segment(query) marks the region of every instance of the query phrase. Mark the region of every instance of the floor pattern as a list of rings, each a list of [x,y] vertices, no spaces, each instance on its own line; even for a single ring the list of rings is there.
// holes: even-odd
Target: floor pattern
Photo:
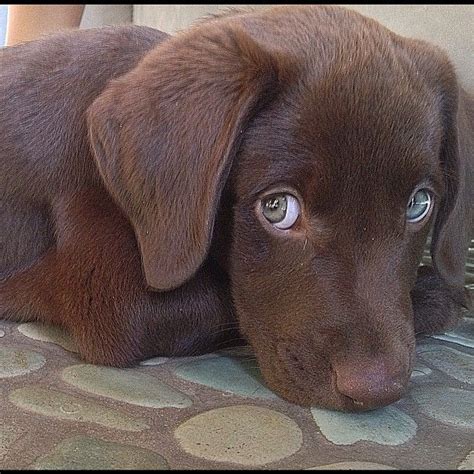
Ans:
[[[236,348],[192,358],[153,358],[132,369],[115,369],[82,363],[67,335],[56,328],[33,323],[17,324],[0,321],[0,469],[243,469],[474,469],[474,314],[467,314],[461,325],[451,332],[439,336],[421,339],[417,345],[417,362],[407,395],[401,400],[387,407],[366,413],[348,414],[313,408],[304,408],[285,402],[265,387],[249,348]],[[474,289],[474,250],[468,260],[468,288]]]

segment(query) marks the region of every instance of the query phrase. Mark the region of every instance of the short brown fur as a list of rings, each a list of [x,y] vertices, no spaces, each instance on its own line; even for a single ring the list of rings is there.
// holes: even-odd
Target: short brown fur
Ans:
[[[473,236],[473,100],[459,85],[453,66],[442,51],[424,42],[401,37],[355,12],[332,6],[288,6],[257,12],[234,12],[204,21],[173,37],[146,27],[115,27],[64,33],[0,51],[0,317],[22,321],[38,320],[61,325],[72,333],[84,361],[123,367],[154,355],[184,355],[210,351],[244,337],[252,346],[267,384],[285,399],[304,405],[317,405],[342,410],[364,410],[391,403],[405,393],[413,362],[415,335],[438,332],[454,326],[469,303],[464,286],[464,266],[469,241]],[[264,226],[257,216],[261,197],[270,189],[289,189],[299,197],[302,211],[294,228],[282,234]],[[407,225],[404,212],[412,191],[421,183],[429,183],[435,195],[435,206],[428,223]],[[418,266],[431,227],[433,266]]]

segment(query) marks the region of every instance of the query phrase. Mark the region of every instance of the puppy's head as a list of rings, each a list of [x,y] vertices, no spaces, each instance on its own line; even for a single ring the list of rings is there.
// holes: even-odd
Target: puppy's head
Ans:
[[[267,384],[291,402],[349,410],[370,409],[399,399],[410,376],[414,346],[413,312],[410,295],[429,228],[436,215],[438,236],[455,208],[458,162],[455,130],[456,82],[448,62],[440,53],[421,43],[402,39],[372,21],[340,8],[310,7],[280,7],[263,13],[248,13],[214,19],[168,40],[147,55],[137,68],[110,85],[89,111],[90,135],[99,169],[108,189],[130,218],[141,250],[145,278],[152,289],[170,290],[189,280],[211,252],[228,270],[240,327],[254,349]]]

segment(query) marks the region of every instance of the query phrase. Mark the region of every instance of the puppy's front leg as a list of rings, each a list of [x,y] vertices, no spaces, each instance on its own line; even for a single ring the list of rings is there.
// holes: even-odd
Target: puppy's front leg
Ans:
[[[418,270],[418,276],[414,287],[411,293],[414,313],[415,330],[415,334],[433,334],[443,332],[453,328],[461,320],[463,309],[469,306],[469,295],[466,289],[447,285],[434,269],[430,266],[421,266]]]
[[[57,201],[54,205],[57,241],[56,247],[52,248],[33,266],[0,283],[0,314],[15,320],[39,320],[63,326],[72,334],[81,355],[87,362],[117,366],[128,366],[141,359],[155,355],[184,355],[211,350],[227,337],[234,336],[235,323],[225,278],[211,265],[205,265],[194,278],[178,289],[163,293],[148,291],[142,273],[140,257],[134,234],[127,220],[105,192],[95,189],[88,189]]]

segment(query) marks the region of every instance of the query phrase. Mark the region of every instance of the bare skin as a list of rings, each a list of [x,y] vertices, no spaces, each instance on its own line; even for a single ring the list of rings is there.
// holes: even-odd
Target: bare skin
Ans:
[[[79,5],[75,4],[69,5],[34,5],[36,4],[26,5],[8,5],[8,11],[6,39],[6,45],[8,46],[36,39],[43,35],[67,29],[78,28],[80,24],[85,5]]]

